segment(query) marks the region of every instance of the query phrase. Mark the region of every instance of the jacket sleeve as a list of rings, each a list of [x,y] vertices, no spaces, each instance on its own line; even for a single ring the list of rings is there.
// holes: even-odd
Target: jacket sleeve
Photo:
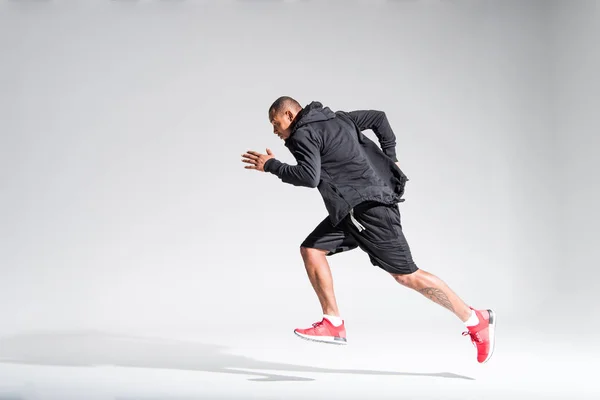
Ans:
[[[307,129],[300,129],[294,133],[290,147],[292,154],[297,161],[297,165],[290,165],[282,162],[274,158],[268,159],[264,166],[265,172],[269,172],[280,178],[283,182],[297,186],[301,186],[313,188],[317,187],[320,181],[321,158],[320,157],[320,144],[319,139],[316,134]]]
[[[369,129],[373,131],[378,138],[382,151],[395,162],[399,162],[396,155],[396,137],[390,125],[385,112],[376,110],[357,110],[348,113],[357,125],[361,131]]]

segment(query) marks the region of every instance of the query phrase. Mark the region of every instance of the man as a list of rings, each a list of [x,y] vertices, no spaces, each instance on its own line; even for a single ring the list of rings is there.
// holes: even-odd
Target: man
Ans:
[[[328,343],[347,344],[344,322],[340,316],[334,292],[331,271],[326,257],[359,247],[368,254],[372,264],[386,271],[399,283],[418,292],[454,313],[466,326],[466,331],[477,350],[478,363],[486,363],[493,353],[494,343],[495,313],[489,309],[475,309],[467,305],[438,277],[417,267],[413,260],[409,246],[403,234],[398,204],[402,199],[407,178],[399,167],[395,151],[396,139],[384,112],[372,110],[346,112],[340,111],[335,112],[318,102],[312,102],[303,108],[293,97],[281,96],[269,107],[269,117],[274,133],[281,138],[296,160],[298,165],[288,165],[276,159],[269,148],[264,154],[251,150],[242,155],[242,161],[249,164],[244,168],[271,173],[290,185],[318,188],[329,214],[301,244],[300,251],[310,281],[319,299],[323,313],[322,320],[305,329],[296,329],[294,333],[305,339]],[[373,130],[381,147],[361,133],[365,130]]]

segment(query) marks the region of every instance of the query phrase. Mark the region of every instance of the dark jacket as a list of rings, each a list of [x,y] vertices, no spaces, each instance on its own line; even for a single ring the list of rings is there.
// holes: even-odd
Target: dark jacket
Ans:
[[[298,186],[317,188],[322,196],[332,224],[337,225],[358,204],[368,201],[390,204],[401,202],[407,177],[395,163],[397,161],[395,149],[396,139],[384,112],[372,110],[345,112],[341,111],[334,112],[318,102],[312,102],[301,111],[293,122],[291,134],[285,141],[285,145],[297,161],[297,165],[288,165],[274,158],[267,160],[264,166],[265,171],[278,176],[283,182]],[[368,129],[372,130],[378,138],[381,148],[361,132]]]

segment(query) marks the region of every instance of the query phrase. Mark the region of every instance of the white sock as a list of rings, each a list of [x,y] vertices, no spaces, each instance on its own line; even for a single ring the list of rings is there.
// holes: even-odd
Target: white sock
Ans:
[[[463,323],[468,327],[477,325],[479,322],[477,315],[474,310],[471,310],[471,314],[468,320]]]
[[[341,325],[342,325],[343,321],[341,317],[334,316],[330,315],[324,314],[324,318],[328,319],[332,324],[333,326],[337,327]]]

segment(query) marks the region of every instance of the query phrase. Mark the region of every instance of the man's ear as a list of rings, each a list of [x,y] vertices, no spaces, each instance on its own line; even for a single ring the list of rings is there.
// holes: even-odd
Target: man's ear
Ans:
[[[289,110],[286,110],[285,113],[290,122],[292,122],[294,118],[294,117],[293,113]]]

